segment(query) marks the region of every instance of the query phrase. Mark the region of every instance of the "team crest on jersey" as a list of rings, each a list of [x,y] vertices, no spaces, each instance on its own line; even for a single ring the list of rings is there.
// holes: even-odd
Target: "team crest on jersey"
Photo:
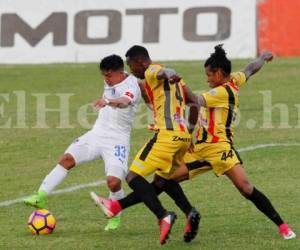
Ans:
[[[215,96],[217,94],[217,90],[216,89],[212,89],[209,91],[210,95]]]
[[[152,73],[156,71],[157,67],[156,66],[152,66],[149,71],[151,72],[149,73]]]

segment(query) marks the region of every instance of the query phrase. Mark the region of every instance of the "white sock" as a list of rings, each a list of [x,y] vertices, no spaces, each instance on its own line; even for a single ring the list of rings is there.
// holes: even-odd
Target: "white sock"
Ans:
[[[125,194],[123,189],[121,188],[120,190],[116,192],[111,192],[110,190],[109,197],[110,199],[119,200],[125,197]],[[119,216],[120,216],[122,212],[120,212],[116,215]]]
[[[62,166],[58,164],[45,178],[42,183],[38,191],[43,191],[47,193],[48,194],[52,192],[64,179],[67,176],[68,170],[66,169]]]
[[[119,191],[115,192],[111,192],[109,193],[109,197],[110,199],[119,200],[125,197],[125,194],[123,189],[121,188]]]

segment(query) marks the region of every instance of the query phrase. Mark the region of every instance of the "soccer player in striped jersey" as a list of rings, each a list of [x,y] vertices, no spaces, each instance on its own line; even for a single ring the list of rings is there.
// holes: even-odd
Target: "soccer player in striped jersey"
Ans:
[[[226,54],[221,45],[215,46],[215,51],[205,62],[205,69],[209,86],[213,89],[197,97],[185,86],[183,87],[186,99],[190,102],[195,104],[196,109],[193,109],[194,116],[190,119],[195,124],[197,120],[198,112],[198,106],[202,107],[200,118],[200,127],[197,133],[197,140],[195,144],[184,157],[184,163],[173,174],[170,179],[179,182],[191,179],[212,169],[217,176],[226,175],[245,198],[249,200],[263,213],[278,226],[279,232],[284,239],[291,239],[297,236],[282,219],[269,200],[266,196],[252,185],[247,177],[240,158],[233,146],[234,120],[239,102],[239,87],[246,83],[249,78],[263,67],[264,63],[272,60],[273,56],[270,52],[265,52],[254,61],[245,67],[241,72],[231,73],[231,62],[227,59]],[[141,201],[134,193],[127,195],[127,208]],[[154,184],[157,194],[165,191]]]
[[[176,167],[179,167],[182,162],[184,156],[191,143],[191,136],[185,123],[184,116],[186,105],[183,93],[183,83],[180,78],[173,69],[166,68],[158,64],[152,63],[147,50],[143,47],[139,46],[134,46],[126,52],[127,63],[134,75],[141,79],[145,79],[145,87],[152,105],[157,131],[151,140],[143,146],[134,159],[126,179],[129,185],[133,190],[135,195],[155,214],[159,221],[160,229],[160,243],[165,244],[176,218],[176,214],[165,209],[160,202],[155,191],[155,186],[148,183],[145,177],[155,172],[154,182],[170,196],[187,216],[187,226],[190,231],[185,231],[184,238],[188,237],[192,233],[194,236],[197,232],[200,217],[197,211],[191,206],[178,183],[168,179]],[[114,200],[108,200],[91,193],[92,197],[99,206],[103,209],[107,216],[112,217],[119,213],[122,209],[126,207],[128,200],[125,198],[118,201]]]
[[[249,200],[263,213],[278,226],[279,232],[284,239],[291,239],[297,236],[282,219],[269,200],[263,193],[253,186],[246,175],[242,160],[233,145],[234,123],[239,103],[239,87],[245,84],[249,77],[261,69],[265,62],[269,62],[273,59],[273,55],[269,52],[265,52],[253,62],[246,66],[242,72],[231,73],[231,62],[227,58],[222,45],[215,46],[215,51],[206,61],[204,65],[208,83],[212,90],[202,94],[198,98],[198,104],[202,107],[200,110],[200,127],[197,133],[197,140],[193,148],[185,155],[184,160],[185,164],[175,172],[172,178],[178,181],[189,179],[212,169],[217,176],[226,175],[245,198]]]

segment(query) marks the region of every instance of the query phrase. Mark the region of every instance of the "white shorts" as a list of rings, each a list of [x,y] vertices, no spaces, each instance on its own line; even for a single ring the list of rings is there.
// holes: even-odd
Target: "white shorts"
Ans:
[[[75,161],[76,166],[80,164],[102,158],[104,160],[105,170],[106,176],[113,176],[123,180],[126,176],[128,169],[129,139],[122,140],[125,142],[121,142],[120,138],[118,139],[114,139],[105,137],[101,137],[97,135],[91,131],[89,131],[80,137],[74,140],[72,144],[69,146],[65,152],[72,155]]]

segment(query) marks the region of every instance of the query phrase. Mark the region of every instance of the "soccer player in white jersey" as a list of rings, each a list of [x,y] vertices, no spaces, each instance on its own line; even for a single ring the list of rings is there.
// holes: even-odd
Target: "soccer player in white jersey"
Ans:
[[[124,64],[122,58],[116,55],[111,55],[103,59],[100,64],[100,70],[104,78],[104,92],[102,98],[96,101],[92,104],[99,112],[98,117],[92,129],[74,141],[67,149],[62,157],[54,168],[45,178],[39,188],[38,192],[24,200],[25,204],[38,208],[45,208],[45,197],[54,190],[66,177],[70,169],[80,164],[102,158],[104,162],[107,181],[107,185],[110,191],[109,197],[112,199],[120,199],[124,197],[124,192],[121,185],[121,181],[126,177],[128,167],[127,163],[130,145],[130,135],[133,121],[141,95],[140,89],[137,80],[133,75],[129,75],[124,72]],[[120,224],[120,215],[109,221],[104,230],[116,229]]]

